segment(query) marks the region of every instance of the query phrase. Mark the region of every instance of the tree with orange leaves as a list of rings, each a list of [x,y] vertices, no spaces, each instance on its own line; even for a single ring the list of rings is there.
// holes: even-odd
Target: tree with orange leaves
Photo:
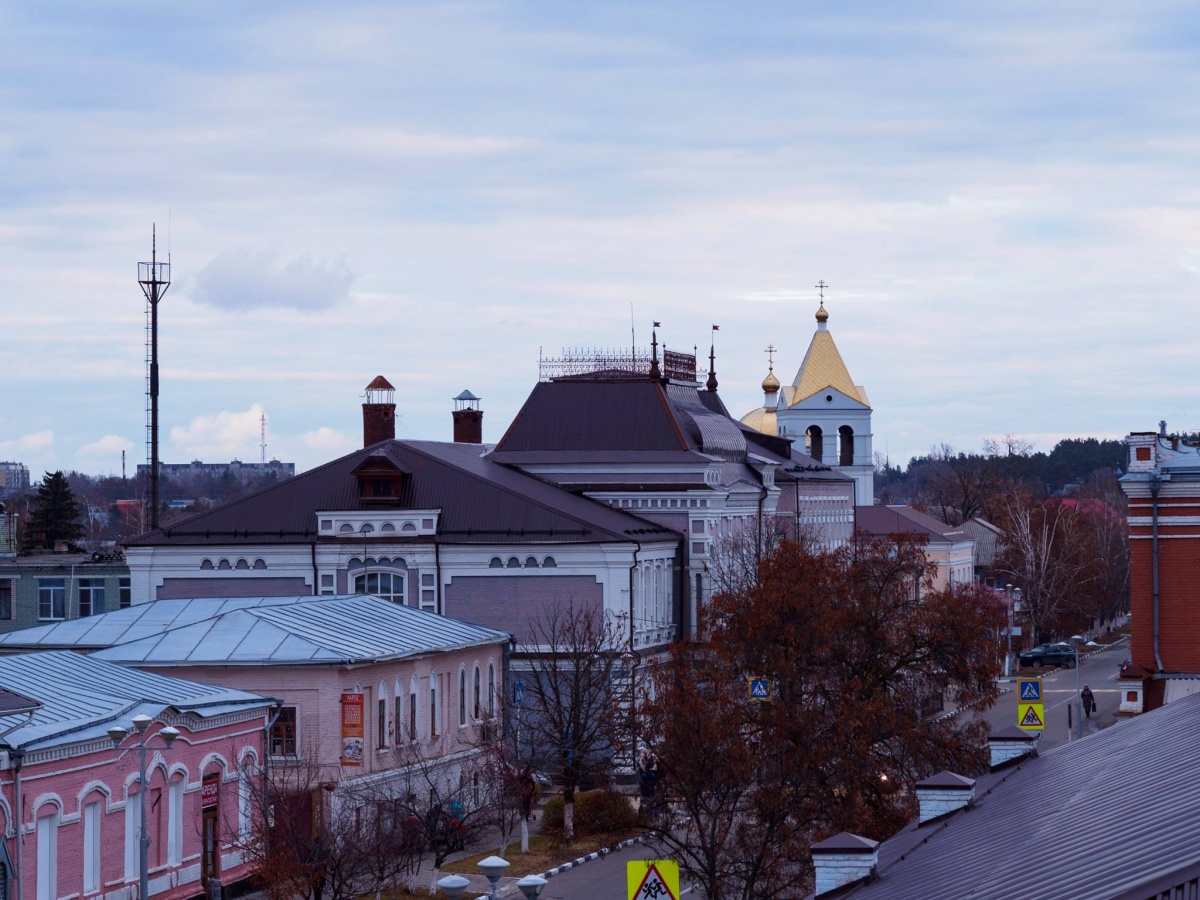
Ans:
[[[679,644],[653,677],[654,702],[643,704],[643,728],[655,751],[662,813],[653,834],[711,900],[802,896],[811,869],[809,845],[831,834],[846,830],[879,839],[891,834],[914,814],[910,785],[945,768],[969,775],[982,770],[985,724],[970,718],[924,716],[931,698],[950,694],[958,705],[985,707],[995,699],[999,662],[995,641],[1003,624],[1002,610],[991,598],[969,586],[935,592],[921,540],[912,535],[883,540],[859,536],[851,544],[827,555],[784,541],[763,559],[758,579],[740,591],[716,595],[706,613],[704,642]],[[771,699],[755,703],[747,689],[749,678],[767,678]]]

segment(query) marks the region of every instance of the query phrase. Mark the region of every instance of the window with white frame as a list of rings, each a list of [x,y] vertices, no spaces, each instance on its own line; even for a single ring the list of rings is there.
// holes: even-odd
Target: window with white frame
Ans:
[[[181,776],[169,784],[168,805],[167,861],[169,865],[179,865],[183,862],[184,794],[186,780]],[[249,796],[250,782],[247,770],[251,764],[247,762],[244,766],[239,782],[239,833],[243,838],[248,837]]]
[[[467,723],[467,676],[465,668],[461,668],[459,682],[459,695],[458,699],[459,707],[459,727],[465,727]]]
[[[282,706],[270,730],[269,755],[275,757],[298,757],[298,708],[294,706]]]
[[[13,618],[13,599],[15,582],[11,579],[0,579],[0,620],[9,620]]]
[[[65,580],[61,578],[38,578],[39,592],[38,619],[43,620],[59,620],[64,619],[66,614],[65,593]]]
[[[477,662],[473,669],[473,718],[478,722],[481,718],[482,711],[481,698],[481,671]]]
[[[119,600],[118,605],[122,609],[131,607],[132,603],[131,577],[121,577],[118,581]]]
[[[489,662],[488,671],[488,695],[487,699],[488,707],[488,714],[489,718],[494,717],[495,713],[496,691],[496,686],[495,667],[493,662]]]
[[[105,583],[103,579],[95,578],[79,579],[78,597],[79,601],[79,617],[85,617],[105,612]]]
[[[387,703],[386,688],[381,682],[378,688],[377,713],[377,748],[384,749],[388,746],[388,734],[387,723],[388,707]]]
[[[439,677],[436,673],[431,673],[429,677],[429,735],[431,740],[437,739],[439,735],[438,685]]]
[[[387,571],[361,573],[354,577],[354,593],[374,595],[405,606],[405,576],[399,573]]]
[[[86,803],[82,811],[83,829],[83,892],[86,894],[98,892],[101,886],[100,878],[101,816],[102,807],[99,801]]]
[[[419,706],[418,695],[418,683],[415,674],[411,679],[410,683],[409,700],[409,714],[408,721],[410,741],[417,741],[419,732],[418,719]]]
[[[57,842],[60,814],[56,808],[47,814],[37,817],[37,900],[56,900],[58,892],[57,887],[58,861]]]

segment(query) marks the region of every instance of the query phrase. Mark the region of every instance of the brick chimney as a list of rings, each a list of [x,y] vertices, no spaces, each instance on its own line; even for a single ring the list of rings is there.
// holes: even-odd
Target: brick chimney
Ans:
[[[943,771],[914,785],[919,807],[919,823],[922,824],[967,807],[973,799],[975,781],[948,771]]]
[[[381,442],[395,439],[395,417],[394,388],[383,376],[377,376],[366,388],[366,401],[363,406],[364,448]]]
[[[820,896],[848,885],[872,879],[876,876],[876,868],[878,864],[878,842],[847,832],[842,832],[814,845],[810,848],[815,874],[815,896]]]
[[[479,408],[480,399],[467,390],[465,390],[454,398],[455,408],[452,413],[453,423],[453,441],[458,443],[482,444],[482,423],[483,413]]]
[[[994,733],[989,736],[990,766],[993,770],[1036,754],[1038,736],[1015,726],[1011,726]]]

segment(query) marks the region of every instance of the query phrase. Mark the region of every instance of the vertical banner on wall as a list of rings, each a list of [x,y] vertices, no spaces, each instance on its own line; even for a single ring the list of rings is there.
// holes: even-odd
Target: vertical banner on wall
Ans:
[[[343,693],[341,698],[342,712],[342,757],[341,762],[343,766],[362,766],[364,750],[364,693]]]

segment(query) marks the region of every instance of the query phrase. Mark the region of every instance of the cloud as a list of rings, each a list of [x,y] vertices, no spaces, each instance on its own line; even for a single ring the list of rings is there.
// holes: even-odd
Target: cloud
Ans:
[[[108,434],[94,442],[83,446],[79,449],[79,456],[84,457],[111,456],[133,449],[133,443],[127,439],[118,435]]]
[[[243,412],[224,411],[211,415],[196,416],[189,425],[182,427],[173,427],[170,432],[171,439],[185,454],[202,459],[206,456],[223,458],[233,456],[258,444],[260,437],[260,426],[263,409],[258,403]]]
[[[305,311],[326,310],[347,300],[350,286],[357,276],[343,259],[318,259],[306,254],[284,263],[274,251],[239,249],[220,253],[195,275],[191,291],[192,298],[202,304],[229,310],[245,310],[263,307],[282,307]]]
[[[33,453],[50,447],[54,442],[54,432],[50,430],[45,430],[24,435],[14,440],[0,441],[0,457],[19,456],[23,454]]]
[[[302,437],[302,442],[307,448],[326,452],[331,458],[343,455],[357,449],[356,440],[327,426],[323,426],[315,430],[305,433]]]

